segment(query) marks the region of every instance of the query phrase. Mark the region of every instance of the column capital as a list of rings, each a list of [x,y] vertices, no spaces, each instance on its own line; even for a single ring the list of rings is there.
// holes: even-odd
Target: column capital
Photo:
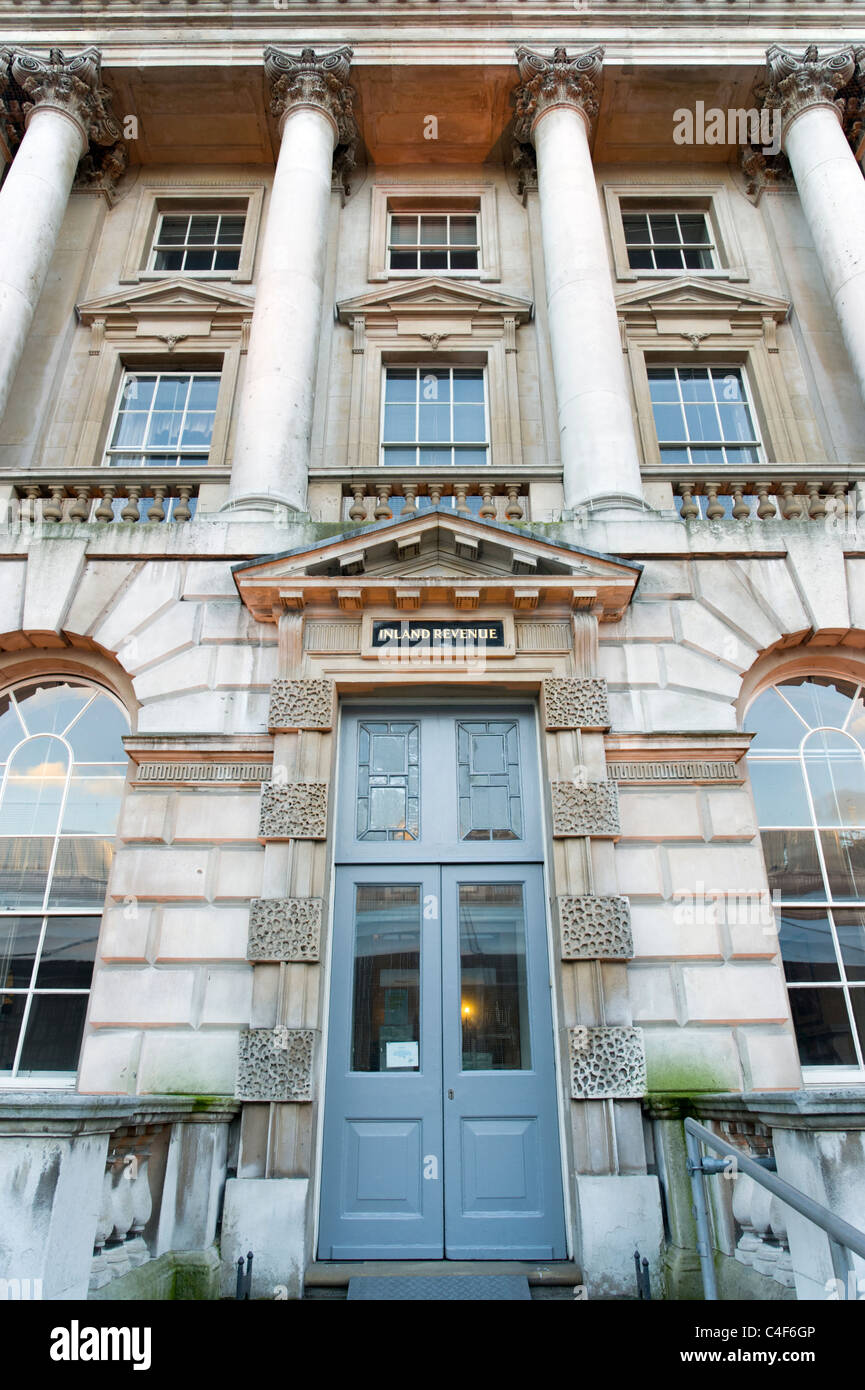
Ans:
[[[303,48],[298,56],[270,46],[264,51],[264,68],[271,90],[270,110],[282,127],[285,117],[298,106],[309,106],[319,109],[334,126],[334,147],[352,148],[356,141],[358,132],[353,110],[354,89],[348,81],[353,50],[347,46],[317,55],[311,47]]]
[[[796,117],[809,108],[830,105],[841,120],[844,102],[836,100],[836,93],[850,82],[864,51],[850,46],[820,56],[816,45],[810,45],[801,56],[781,45],[773,45],[767,51],[768,83],[763,95],[763,104],[770,109],[780,109],[782,116],[782,133]]]
[[[83,152],[92,144],[105,147],[117,144],[121,138],[121,129],[111,110],[111,96],[101,81],[101,53],[93,46],[67,58],[59,48],[52,48],[47,57],[17,47],[0,49],[0,69],[6,68],[11,79],[4,105],[4,114],[7,125],[19,139],[33,113],[42,107],[61,111],[77,124],[82,132]]]
[[[554,106],[566,105],[579,111],[589,128],[598,111],[597,79],[602,69],[604,47],[598,46],[581,54],[569,57],[564,46],[556,46],[551,57],[547,57],[520,45],[515,52],[521,83],[513,93],[515,112],[514,127],[516,139],[522,143],[532,143],[536,122],[544,112]]]

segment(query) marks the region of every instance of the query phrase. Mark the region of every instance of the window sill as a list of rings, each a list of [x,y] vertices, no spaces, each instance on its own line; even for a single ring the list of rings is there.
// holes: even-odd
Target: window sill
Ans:
[[[227,283],[252,284],[252,276],[237,272],[181,271],[143,271],[133,276],[124,277],[119,280],[119,284],[136,284],[146,282],[157,282],[173,279],[186,279],[200,281],[215,281]]]
[[[748,281],[750,277],[746,269],[740,266],[709,270],[705,269],[636,270],[617,271],[616,277],[617,281],[630,283],[646,280],[668,280],[696,278],[733,281],[737,282]]]
[[[491,271],[482,269],[474,270],[422,270],[412,271],[406,270],[382,271],[370,276],[370,280],[376,282],[401,281],[419,279],[450,279],[477,280],[483,282],[496,282],[502,279],[500,275]]]

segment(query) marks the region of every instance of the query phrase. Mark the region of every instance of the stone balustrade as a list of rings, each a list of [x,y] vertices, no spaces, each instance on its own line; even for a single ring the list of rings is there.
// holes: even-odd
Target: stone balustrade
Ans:
[[[343,498],[351,500],[347,514],[349,519],[358,523],[408,518],[429,507],[435,507],[445,499],[453,498],[453,507],[458,514],[514,523],[528,521],[528,489],[525,483],[493,477],[467,481],[462,477],[420,472],[415,476],[404,478],[390,474],[347,480],[342,483]]]
[[[766,471],[755,471],[726,478],[713,477],[701,478],[692,473],[664,477],[672,488],[674,503],[684,521],[707,520],[711,522],[774,521],[836,521],[854,527],[863,508],[856,479],[824,473],[792,476]],[[653,475],[661,470],[651,470]]]
[[[153,1225],[154,1195],[151,1189],[150,1160],[154,1146],[165,1142],[165,1127],[156,1125],[127,1126],[114,1132],[110,1137],[95,1237],[89,1287],[90,1292],[94,1292],[152,1259],[153,1254],[145,1236],[145,1230]]]
[[[62,479],[46,472],[42,477],[31,473],[0,474],[0,524],[81,523],[182,523],[190,521],[195,514],[202,487],[206,484],[226,484],[229,470],[179,470],[174,468],[128,469],[80,469]]]

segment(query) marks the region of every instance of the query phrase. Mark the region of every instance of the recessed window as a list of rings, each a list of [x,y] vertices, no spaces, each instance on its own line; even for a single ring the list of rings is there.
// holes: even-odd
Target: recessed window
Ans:
[[[104,461],[108,465],[118,467],[154,466],[159,467],[206,462],[211,444],[220,379],[219,372],[190,372],[184,373],[127,371],[121,386]]]
[[[186,273],[231,272],[239,267],[246,220],[245,216],[234,212],[224,214],[218,213],[182,214],[165,212],[160,215],[152,249],[151,269],[155,271]]]
[[[60,679],[23,683],[0,697],[0,1052],[0,1080],[46,1083],[71,1081],[77,1066],[116,826],[128,763],[121,739],[130,730],[126,714],[111,696],[86,682]]]
[[[642,212],[623,214],[622,218],[629,264],[632,269],[661,270],[703,270],[716,268],[715,249],[706,215],[701,212]]]
[[[742,369],[729,367],[693,367],[660,366],[647,368],[649,387],[662,464],[689,465],[706,468],[759,462],[761,457],[761,447]]]
[[[488,428],[484,372],[482,368],[422,367],[412,368],[385,368],[382,432],[382,463],[389,466],[433,468],[455,465],[462,467],[482,466],[489,462]]]
[[[794,677],[760,694],[745,721],[754,734],[748,760],[769,883],[772,892],[793,1019],[802,1067],[844,1067],[861,1071],[865,1062],[865,704],[862,685],[826,676]]]
[[[479,266],[478,214],[461,212],[427,214],[389,213],[388,242],[388,264],[391,271],[476,271]]]

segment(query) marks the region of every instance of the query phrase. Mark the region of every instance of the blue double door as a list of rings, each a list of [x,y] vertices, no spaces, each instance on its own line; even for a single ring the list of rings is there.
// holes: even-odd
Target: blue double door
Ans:
[[[524,711],[444,710],[386,716],[347,712],[343,719],[343,766],[337,833],[337,855],[357,861],[336,866],[319,1248],[322,1259],[553,1259],[566,1257],[547,939],[533,715]]]

